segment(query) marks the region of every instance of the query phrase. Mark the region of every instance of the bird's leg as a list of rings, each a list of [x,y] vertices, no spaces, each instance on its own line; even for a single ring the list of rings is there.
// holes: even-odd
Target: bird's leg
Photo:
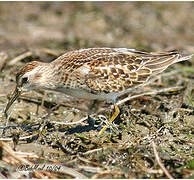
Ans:
[[[116,119],[120,112],[119,108],[115,103],[114,106],[115,111],[111,118],[110,117],[109,123],[111,123]],[[105,126],[100,130],[99,135],[102,135],[104,132],[108,127],[109,126]]]

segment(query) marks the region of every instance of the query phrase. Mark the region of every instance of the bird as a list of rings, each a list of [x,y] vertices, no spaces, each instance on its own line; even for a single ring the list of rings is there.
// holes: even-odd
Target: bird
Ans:
[[[60,92],[73,97],[94,100],[98,100],[110,102],[114,104],[114,112],[108,123],[112,123],[119,114],[120,110],[116,103],[117,99],[122,95],[130,92],[131,89],[135,87],[141,86],[147,82],[147,81],[163,71],[171,65],[175,63],[191,59],[193,55],[182,56],[177,50],[162,52],[152,52],[140,51],[135,49],[121,48],[112,48],[104,47],[102,48],[91,48],[69,51],[60,56],[53,61],[49,63],[34,61],[29,62],[22,67],[16,74],[16,87],[12,95],[5,108],[4,112],[6,115],[10,107],[23,92],[39,89],[52,91],[56,92]],[[105,125],[100,131],[98,135],[102,135],[107,128]]]

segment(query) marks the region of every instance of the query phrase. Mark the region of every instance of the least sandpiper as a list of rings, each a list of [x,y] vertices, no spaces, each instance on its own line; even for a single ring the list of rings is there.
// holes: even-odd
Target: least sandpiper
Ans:
[[[74,97],[95,100],[93,99],[111,101],[114,105],[115,111],[109,122],[113,122],[120,112],[120,111],[116,104],[117,98],[125,93],[130,92],[130,88],[142,85],[152,77],[163,71],[172,64],[190,59],[192,55],[182,57],[177,51],[151,53],[139,51],[134,49],[120,48],[90,48],[86,49],[76,50],[65,53],[52,62],[50,63],[46,63],[34,61],[28,63],[17,72],[16,79],[16,88],[5,109],[5,114],[16,99],[24,92],[36,89],[42,89],[60,92]],[[100,135],[105,131],[107,127],[101,128]]]

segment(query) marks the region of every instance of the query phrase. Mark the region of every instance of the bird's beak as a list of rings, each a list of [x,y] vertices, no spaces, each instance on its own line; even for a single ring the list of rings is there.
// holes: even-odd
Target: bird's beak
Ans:
[[[7,112],[11,106],[16,100],[20,95],[22,91],[21,89],[16,86],[16,88],[11,97],[11,98],[7,104],[7,105],[4,112],[7,117]]]

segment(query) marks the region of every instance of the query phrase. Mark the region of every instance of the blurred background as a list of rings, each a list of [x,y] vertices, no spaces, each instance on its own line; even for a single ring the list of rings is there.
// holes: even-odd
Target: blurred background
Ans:
[[[157,91],[158,93],[133,99],[120,105],[121,114],[117,119],[117,125],[111,122],[110,127],[111,131],[105,132],[100,139],[97,128],[105,125],[112,112],[109,104],[102,102],[98,107],[99,113],[91,101],[69,97],[61,94],[47,92],[45,96],[43,91],[32,91],[24,94],[15,102],[10,111],[9,127],[3,137],[2,133],[6,120],[3,111],[8,100],[15,87],[15,73],[27,62],[34,60],[50,62],[66,51],[90,47],[122,47],[148,51],[166,51],[176,49],[185,54],[194,54],[194,2],[0,2],[0,140],[0,178],[82,178],[142,178],[167,178],[156,161],[152,143],[155,142],[161,161],[174,178],[193,178],[194,161],[193,156],[194,99],[194,57],[189,61],[177,63],[167,69],[158,79],[148,86],[143,88],[141,92]],[[40,171],[35,173],[26,171],[17,171],[18,164],[23,164],[25,159],[35,164],[54,163],[67,166],[66,171],[55,171],[47,173]],[[93,108],[94,112],[92,119],[88,118],[88,110]],[[158,92],[166,88],[171,88],[171,90]],[[131,92],[132,96],[139,92]],[[79,121],[84,118],[86,119],[81,123]]]
[[[122,47],[135,48],[148,51],[156,51],[176,49],[192,52],[194,51],[194,2],[0,2],[0,49],[6,51],[15,50],[19,53],[25,49],[42,48],[46,48],[60,50],[66,50],[91,47]]]

